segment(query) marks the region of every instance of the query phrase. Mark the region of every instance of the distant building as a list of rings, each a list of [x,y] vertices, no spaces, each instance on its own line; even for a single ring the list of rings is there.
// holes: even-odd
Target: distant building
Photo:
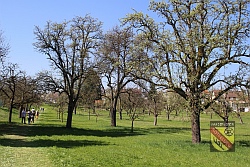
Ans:
[[[227,101],[232,109],[234,110],[232,111],[249,112],[250,108],[250,105],[249,100],[247,96],[243,91],[231,90],[221,96],[217,102],[223,100]],[[218,95],[221,90],[213,90],[211,94],[212,94],[212,99],[213,99]]]

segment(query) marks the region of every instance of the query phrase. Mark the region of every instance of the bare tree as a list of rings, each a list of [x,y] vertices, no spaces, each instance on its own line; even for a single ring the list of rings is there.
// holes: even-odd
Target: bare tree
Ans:
[[[129,117],[131,121],[131,132],[135,131],[134,130],[134,121],[139,118],[142,113],[141,110],[142,110],[145,103],[145,98],[141,90],[142,89],[132,88],[126,88],[128,89],[123,89],[122,93],[120,97],[121,97],[122,107],[126,110]]]
[[[170,114],[174,112],[174,118],[180,116],[180,114],[184,115],[184,112],[186,112],[186,115],[189,116],[188,113],[188,108],[187,101],[182,97],[178,94],[173,91],[174,90],[168,89],[165,91],[161,93],[163,93],[162,97],[163,97],[164,108],[165,106],[167,116],[167,120],[170,120]]]
[[[130,75],[132,63],[131,56],[130,52],[133,45],[133,32],[129,29],[119,29],[117,26],[110,31],[106,33],[102,42],[101,43],[99,53],[98,62],[100,62],[99,67],[107,81],[107,85],[110,89],[110,108],[111,122],[111,126],[116,126],[116,118],[117,106],[119,98],[121,91],[127,84],[133,80]]]
[[[21,113],[23,109],[24,108],[28,109],[30,107],[27,107],[35,104],[38,105],[41,103],[41,96],[43,92],[38,90],[37,82],[36,78],[32,78],[32,77],[26,75],[24,71],[23,73],[19,78],[17,82],[18,86],[17,85],[18,89],[16,89],[16,95],[15,99],[17,105],[18,103],[19,107],[20,116],[21,118]]]
[[[149,107],[151,112],[153,113],[154,117],[154,126],[156,126],[158,121],[158,117],[160,113],[163,108],[163,102],[162,104],[163,97],[161,93],[156,89],[155,84],[151,82],[150,85],[150,89],[149,87],[148,93]]]
[[[217,99],[226,92],[235,87],[246,83],[246,73],[249,69],[249,65],[247,61],[249,57],[249,45],[246,43],[249,38],[249,12],[248,8],[249,4],[249,0],[234,0],[230,1],[210,0],[205,1],[203,0],[194,1],[186,0],[177,0],[173,1],[166,1],[159,2],[151,1],[149,9],[158,14],[159,18],[159,24],[149,16],[139,12],[127,15],[123,20],[124,24],[128,23],[144,36],[145,40],[149,41],[154,46],[150,54],[146,57],[140,57],[142,63],[148,62],[145,66],[141,66],[137,70],[136,76],[146,79],[153,78],[157,84],[173,90],[188,101],[191,112],[192,143],[201,143],[200,122],[200,115],[201,111],[207,108]],[[215,98],[206,103],[202,103],[201,98],[202,92],[220,83],[226,86]],[[236,72],[228,73],[223,75],[221,70],[225,67],[236,69]],[[143,47],[143,40],[141,47]]]
[[[3,62],[6,57],[6,56],[9,52],[10,47],[8,43],[7,44],[3,35],[3,31],[0,30],[0,64],[1,62],[0,67],[1,67]]]
[[[19,82],[20,81],[20,77],[25,73],[23,72],[18,70],[18,68],[17,64],[15,64],[9,63],[8,66],[4,66],[3,70],[1,70],[1,85],[0,89],[1,93],[1,97],[7,99],[7,103],[9,106],[9,118],[8,120],[10,124],[12,120],[12,113],[14,105],[18,104],[17,95],[17,90],[20,90],[20,86],[21,86]]]
[[[65,109],[66,111],[67,97],[65,93],[61,93],[56,100],[56,105],[58,109],[57,112],[57,118],[61,120],[62,123],[64,121],[64,117],[63,117]]]
[[[84,17],[76,17],[69,21],[58,23],[47,22],[47,23],[44,29],[42,29],[37,26],[35,28],[34,34],[35,34],[37,42],[34,43],[35,48],[40,52],[45,54],[48,58],[53,68],[53,74],[45,73],[40,73],[40,80],[51,90],[56,91],[61,93],[63,92],[67,94],[68,100],[68,113],[66,127],[71,129],[72,123],[72,115],[79,97],[80,97],[83,83],[86,77],[86,72],[93,66],[91,62],[91,55],[94,54],[96,48],[99,40],[101,36],[101,29],[102,23],[88,15]]]

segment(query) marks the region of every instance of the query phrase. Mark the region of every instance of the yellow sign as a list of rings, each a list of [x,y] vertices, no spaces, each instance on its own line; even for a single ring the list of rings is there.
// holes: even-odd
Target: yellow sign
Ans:
[[[222,121],[211,121],[210,124],[210,136],[211,142],[210,147],[210,151],[215,151],[228,152],[230,151],[231,152],[235,151],[235,129],[235,123],[234,121],[230,121],[227,123],[226,123]]]

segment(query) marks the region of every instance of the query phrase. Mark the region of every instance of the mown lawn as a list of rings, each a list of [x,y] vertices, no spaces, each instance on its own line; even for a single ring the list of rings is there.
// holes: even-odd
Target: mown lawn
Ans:
[[[117,119],[117,127],[111,127],[107,111],[99,111],[99,116],[91,115],[89,121],[88,112],[79,112],[73,116],[73,120],[72,129],[65,129],[66,119],[66,113],[64,116],[64,122],[61,122],[57,117],[56,111],[52,107],[44,106],[45,110],[35,122],[35,124],[20,124],[21,120],[15,110],[13,116],[13,123],[7,124],[8,116],[7,110],[0,108],[0,167],[21,167],[25,166],[40,167],[61,167],[65,166],[76,167],[95,167],[100,166],[105,167],[114,166],[121,167],[125,166],[142,167],[153,166],[157,167],[168,166],[227,166],[229,167],[234,166],[243,167],[250,166],[250,113],[243,113],[242,117],[245,123],[241,125],[236,117],[231,117],[236,123],[236,128],[235,137],[236,145],[235,152],[210,152],[210,135],[209,126],[210,120],[209,115],[201,114],[201,122],[202,143],[196,145],[191,143],[191,136],[190,123],[187,118],[180,116],[177,117],[171,116],[171,121],[167,121],[165,115],[160,115],[158,119],[158,125],[153,127],[153,116],[144,115],[139,117],[134,124],[134,133],[130,132],[131,122],[124,112],[123,120]],[[213,120],[220,120],[218,117],[214,116]]]

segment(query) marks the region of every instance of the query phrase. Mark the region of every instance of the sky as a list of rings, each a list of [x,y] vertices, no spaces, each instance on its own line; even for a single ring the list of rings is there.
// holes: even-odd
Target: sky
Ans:
[[[106,31],[111,29],[117,25],[119,25],[119,20],[127,15],[125,14],[133,13],[133,9],[139,12],[147,13],[150,0],[0,0],[0,29],[3,33],[5,40],[10,46],[10,52],[8,55],[8,61],[19,65],[20,70],[26,71],[26,74],[32,76],[41,71],[50,69],[48,60],[44,54],[38,52],[34,49],[33,44],[35,42],[34,27],[38,25],[41,29],[45,26],[47,21],[57,22],[59,23],[73,18],[77,16],[85,17],[86,13],[102,22],[103,22],[103,30]]]
[[[50,21],[59,23],[73,18],[77,16],[81,16],[83,17],[88,14],[102,22],[103,22],[103,28],[104,32],[107,31],[120,24],[119,19],[126,17],[127,14],[135,12],[132,10],[134,9],[139,12],[148,13],[151,17],[153,13],[147,9],[151,0],[0,0],[0,30],[2,31],[6,41],[11,46],[7,61],[18,64],[20,69],[26,72],[28,75],[33,76],[43,70],[49,70],[50,62],[44,54],[38,52],[34,49],[33,44],[35,42],[34,27],[38,25],[41,29],[45,26],[47,21]]]

